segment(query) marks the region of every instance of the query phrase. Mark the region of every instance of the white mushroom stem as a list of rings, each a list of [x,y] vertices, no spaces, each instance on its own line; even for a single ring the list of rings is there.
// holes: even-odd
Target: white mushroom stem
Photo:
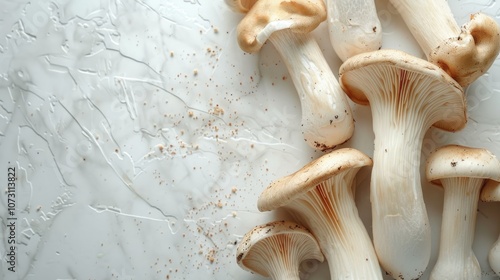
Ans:
[[[500,202],[500,183],[491,180],[485,184],[482,190],[481,196],[481,200],[487,202]],[[489,263],[492,270],[500,277],[500,235],[498,240],[494,243],[489,253],[488,258]]]
[[[382,28],[377,13],[374,0],[326,0],[327,8],[327,20],[331,43],[339,58],[344,61],[351,56],[361,53],[380,49],[382,45]]]
[[[489,261],[489,263],[493,271],[500,277],[500,235],[499,238],[494,244],[489,253],[488,259]]]
[[[354,128],[353,119],[349,103],[336,78],[333,74],[322,53],[320,48],[312,35],[295,33],[288,29],[284,29],[273,33],[269,38],[285,62],[300,99],[302,111],[302,127],[304,138],[311,146],[321,150],[328,150],[348,140],[352,135]]]
[[[472,249],[476,222],[476,218],[479,196],[484,179],[480,178],[452,178],[440,179],[444,190],[444,199],[439,253],[437,262],[432,271],[430,277],[433,280],[453,280],[462,279],[466,280],[481,279],[481,270],[477,259]]]
[[[348,140],[354,131],[354,122],[347,98],[340,87],[337,79],[331,71],[318,45],[312,36],[307,34],[312,31],[322,22],[326,19],[326,8],[323,0],[300,0],[286,1],[264,0],[225,0],[234,10],[246,13],[246,15],[237,27],[238,42],[243,51],[252,53],[259,51],[268,38],[271,41],[281,55],[288,69],[299,96],[302,108],[302,132],[307,143],[315,149],[326,151],[332,149]]]
[[[375,248],[381,264],[395,279],[416,279],[425,271],[430,257],[431,241],[430,226],[421,188],[420,171],[420,154],[424,133],[431,124],[422,116],[418,116],[417,111],[413,108],[407,112],[406,116],[401,116],[389,106],[382,106],[375,101],[371,103],[375,138],[374,161],[371,180],[371,194],[373,229],[373,233]]]
[[[400,14],[429,61],[441,67],[463,87],[467,86],[488,70],[494,61],[500,50],[500,27],[496,21],[490,17],[480,13],[472,14],[470,18],[470,22],[460,27],[455,20],[454,16],[446,0],[425,0],[421,1],[409,0],[390,0]]]
[[[310,229],[315,236],[328,262],[331,279],[382,279],[380,268],[369,236],[359,216],[354,200],[352,185],[359,168],[354,168],[345,171],[321,183],[314,189],[304,194],[285,206],[300,222]]]
[[[459,35],[461,31],[460,27],[455,20],[450,8],[446,0],[426,0],[422,1],[408,0],[389,0],[398,11],[416,40],[418,42],[424,53],[428,58],[432,51],[437,47],[445,40]]]

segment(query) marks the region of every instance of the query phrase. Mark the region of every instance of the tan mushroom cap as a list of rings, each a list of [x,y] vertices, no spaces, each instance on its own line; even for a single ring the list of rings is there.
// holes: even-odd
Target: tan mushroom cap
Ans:
[[[461,32],[458,37],[451,38],[445,41],[429,54],[429,61],[438,65],[443,69],[462,86],[464,87],[475,81],[478,77],[482,75],[490,68],[500,51],[500,27],[494,19],[481,13],[475,13],[470,16],[470,22],[461,27]]]
[[[319,184],[340,173],[348,169],[372,165],[372,160],[367,156],[358,150],[350,148],[343,148],[331,152],[322,156],[306,165],[295,173],[279,179],[271,183],[261,194],[258,200],[258,209],[261,211],[270,211],[286,205],[299,196],[312,190]]]
[[[500,202],[500,182],[495,181],[493,180],[489,180],[483,188],[481,192],[481,200],[485,202]]]
[[[456,145],[448,145],[439,149],[430,155],[427,161],[426,172],[427,180],[437,185],[441,185],[440,179],[464,177],[471,178],[481,178],[496,182],[500,182],[500,162],[492,153],[485,149],[467,147]]]
[[[404,107],[394,108],[400,112],[408,111],[406,107],[413,106],[412,102],[418,102],[422,110],[427,110],[419,103],[433,103],[440,109],[426,114],[438,114],[432,117],[439,119],[432,125],[438,128],[449,131],[456,131],[462,129],[467,123],[465,98],[463,89],[458,83],[439,67],[427,61],[397,50],[384,49],[354,56],[345,61],[340,68],[340,83],[344,91],[352,101],[362,105],[369,105],[367,94],[377,94],[382,98],[389,98],[381,95],[391,91],[392,102]],[[375,90],[371,81],[377,82],[379,87]]]
[[[246,12],[246,15],[239,24],[237,29],[238,37],[238,42],[242,50],[250,53],[259,51],[260,49],[272,32],[283,29],[289,29],[293,32],[300,33],[308,33],[315,29],[322,21],[326,20],[326,8],[324,0],[247,0],[225,0],[233,9],[239,12]]]
[[[258,0],[225,0],[225,1],[227,4],[233,11],[241,13],[247,13],[253,6]]]
[[[296,254],[296,257],[299,262],[310,259],[315,259],[321,262],[325,260],[316,240],[308,229],[293,222],[287,221],[275,221],[263,225],[255,226],[252,230],[245,234],[237,249],[236,259],[239,266],[244,269],[269,278],[269,273],[262,264],[267,262],[265,258],[290,258],[289,254]]]

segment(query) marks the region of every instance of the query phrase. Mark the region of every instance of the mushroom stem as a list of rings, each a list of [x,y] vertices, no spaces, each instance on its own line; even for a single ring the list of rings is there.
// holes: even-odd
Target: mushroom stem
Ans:
[[[446,39],[458,36],[461,30],[454,18],[453,14],[446,0],[419,1],[411,0],[390,0],[391,4],[396,8],[405,22],[409,29],[427,57],[428,58],[432,51],[442,43]]]
[[[382,28],[377,13],[374,0],[326,0],[327,8],[327,20],[331,43],[339,58],[343,61],[354,55],[361,53],[380,49],[382,44]]]
[[[304,138],[309,144],[317,149],[324,150],[332,149],[337,145],[347,141],[351,136],[354,130],[353,119],[350,106],[346,97],[325,59],[319,46],[312,36],[308,34],[300,34],[287,29],[275,32],[270,36],[270,40],[283,59],[298,93],[302,110],[302,127]]]
[[[354,168],[342,172],[321,183],[313,190],[304,194],[286,206],[299,222],[307,226],[315,236],[328,262],[331,279],[382,279],[380,268],[371,240],[359,216],[355,203],[352,185],[359,168]]]
[[[469,22],[461,27],[456,23],[454,16],[446,0],[425,0],[421,1],[409,0],[390,0],[400,14],[429,61],[439,66],[453,78],[463,87],[467,86],[488,70],[493,63],[500,50],[500,27],[493,18],[481,13],[472,14]]]
[[[496,242],[495,242],[489,253],[488,257],[489,263],[493,271],[500,277],[500,235],[498,239]]]
[[[484,179],[480,178],[471,178],[459,177],[453,178],[440,179],[444,190],[444,198],[439,253],[437,262],[430,275],[430,280],[462,279],[466,280],[481,279],[481,270],[477,259],[472,249],[476,220],[477,209],[479,196]]]
[[[399,117],[393,116],[386,110],[376,111],[372,112],[375,138],[374,161],[371,180],[371,195],[374,245],[382,267],[394,278],[409,279],[416,279],[425,271],[430,257],[431,245],[431,239],[430,226],[423,197],[419,170],[420,164],[420,154],[423,138],[423,134],[430,125],[422,123],[423,117],[413,118],[414,123],[394,125],[394,121]],[[378,107],[372,104],[372,108]]]
[[[489,181],[484,185],[481,195],[481,200],[485,202],[500,202],[500,184],[495,181]],[[494,244],[489,252],[488,259],[491,268],[500,278],[500,235],[498,239]]]

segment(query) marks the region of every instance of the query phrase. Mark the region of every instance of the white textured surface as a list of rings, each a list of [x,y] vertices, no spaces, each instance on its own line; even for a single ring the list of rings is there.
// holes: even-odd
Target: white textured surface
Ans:
[[[235,27],[241,17],[228,9],[223,1],[191,0],[121,0],[68,0],[0,1],[0,183],[7,187],[8,167],[16,168],[16,273],[8,271],[8,219],[6,191],[0,194],[1,279],[261,279],[237,267],[235,260],[236,243],[255,225],[286,216],[283,212],[259,213],[255,202],[262,189],[273,180],[296,170],[321,154],[312,150],[303,142],[299,129],[300,107],[290,77],[270,43],[257,55],[244,54],[236,44]],[[498,57],[490,71],[468,88],[469,123],[463,131],[453,134],[432,129],[427,133],[423,148],[423,161],[434,148],[451,143],[487,148],[500,157],[500,61]],[[488,251],[500,232],[500,203],[480,203],[474,249],[483,271],[483,279],[496,279],[486,261]],[[400,49],[420,57],[424,56],[396,12],[385,0],[376,1],[384,32],[383,47]],[[423,185],[433,233],[433,254],[428,270],[434,266],[438,248],[443,191],[436,186]],[[345,144],[372,155],[373,138],[369,108],[354,106],[357,127],[353,139]],[[495,1],[450,0],[450,4],[459,24],[467,22],[469,13],[480,11],[500,19],[500,4]],[[358,176],[357,200],[362,218],[370,231],[370,211],[368,195],[369,169],[363,169]],[[339,59],[334,57],[324,23],[315,32],[334,72],[338,73]],[[304,278],[325,280],[327,265],[305,266]]]

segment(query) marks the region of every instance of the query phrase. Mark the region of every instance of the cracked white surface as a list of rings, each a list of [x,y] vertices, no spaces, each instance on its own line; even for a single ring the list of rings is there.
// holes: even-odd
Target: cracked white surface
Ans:
[[[284,65],[270,44],[257,55],[244,54],[236,44],[235,27],[241,16],[230,11],[222,1],[90,0],[86,1],[66,0],[12,1],[0,0],[0,181],[6,183],[7,167],[16,167],[17,262],[15,274],[7,270],[7,212],[1,209],[0,279],[261,279],[239,268],[235,261],[236,244],[244,234],[255,225],[286,216],[283,212],[259,213],[255,202],[262,189],[273,180],[296,170],[321,153],[312,151],[303,141],[300,132],[300,106]],[[468,88],[469,123],[463,131],[453,134],[432,129],[427,133],[423,148],[424,157],[435,148],[448,143],[485,147],[500,157],[500,61],[498,57],[490,71]],[[480,203],[474,249],[483,270],[484,279],[495,279],[486,260],[487,252],[500,233],[500,205]],[[384,32],[384,48],[396,48],[424,57],[396,12],[385,0],[376,1]],[[369,107],[355,107],[356,134],[347,144],[371,155],[373,139]],[[424,192],[433,230],[433,254],[430,269],[436,260],[442,205],[442,190],[425,184]],[[478,10],[500,19],[500,4],[496,1],[455,1],[449,1],[459,23],[465,23],[470,13]],[[369,169],[359,173],[357,198],[361,216],[369,228],[370,218],[368,193]],[[322,25],[315,32],[335,74],[340,65],[325,35],[326,26]],[[307,264],[303,278],[322,279],[328,274],[326,265]],[[0,206],[7,209],[6,193],[2,192]]]

